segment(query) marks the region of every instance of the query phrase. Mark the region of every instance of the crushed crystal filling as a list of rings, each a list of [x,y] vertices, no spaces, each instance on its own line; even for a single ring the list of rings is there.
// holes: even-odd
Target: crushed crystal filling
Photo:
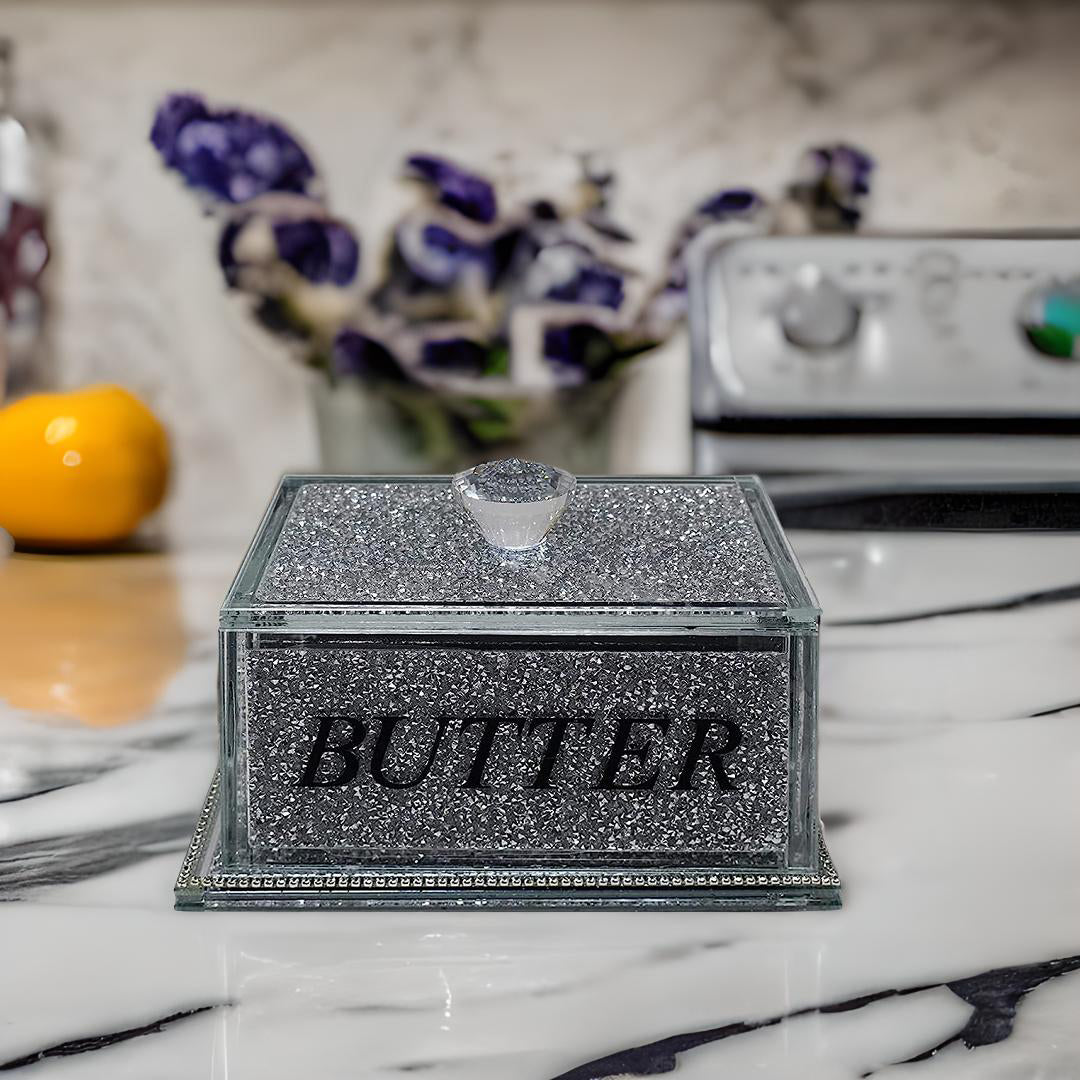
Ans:
[[[564,479],[569,477],[561,470],[541,464],[513,458],[480,464],[465,475],[464,484],[467,492],[482,500],[493,502],[522,503],[546,500],[560,494],[565,486]]]
[[[337,481],[306,483],[299,489],[256,592],[259,603],[397,604],[775,604],[784,602],[784,593],[748,503],[736,483],[603,482],[578,484],[573,499],[543,545],[507,558],[483,538],[443,482],[400,483]]]
[[[580,639],[571,648],[393,647],[342,646],[325,637],[317,649],[304,645],[251,648],[243,656],[247,767],[244,771],[250,844],[271,861],[319,861],[321,852],[348,849],[418,860],[435,852],[617,853],[621,860],[658,853],[709,853],[710,864],[722,863],[721,853],[768,853],[782,848],[788,841],[791,666],[787,649],[649,649],[591,649]],[[351,717],[365,724],[356,773],[339,787],[299,786],[323,717]],[[718,788],[714,767],[702,760],[690,789],[678,788],[678,776],[696,718],[734,718],[746,735],[740,747],[724,759],[732,790]],[[623,717],[640,718],[619,783],[656,773],[650,788],[603,789],[597,783]],[[394,782],[424,775],[411,786],[391,787],[375,782],[371,769],[382,717],[400,718],[385,751]],[[547,786],[534,783],[554,718],[562,717],[567,729]],[[465,778],[480,752],[486,755],[481,787],[468,787]],[[480,740],[489,718],[505,718],[483,751]],[[325,766],[332,774],[343,762],[330,752]],[[448,727],[437,737],[441,717]]]

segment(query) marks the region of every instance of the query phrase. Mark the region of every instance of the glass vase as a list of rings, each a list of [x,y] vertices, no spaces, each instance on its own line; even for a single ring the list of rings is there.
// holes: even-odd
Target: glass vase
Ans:
[[[612,448],[619,401],[627,383],[626,374],[617,374],[600,382],[526,396],[497,398],[455,394],[413,383],[342,378],[332,382],[320,377],[311,383],[322,469],[330,473],[381,475],[452,473],[489,459],[511,456],[548,463],[580,475],[604,475],[613,471]]]

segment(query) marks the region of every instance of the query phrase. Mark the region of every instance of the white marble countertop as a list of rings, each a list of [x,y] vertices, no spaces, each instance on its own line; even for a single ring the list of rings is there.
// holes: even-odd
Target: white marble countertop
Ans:
[[[191,546],[174,554],[74,559],[19,556],[5,570],[0,606],[0,900],[0,1069],[35,1077],[429,1077],[441,1080],[541,1080],[639,1076],[811,1078],[888,1077],[1073,1078],[1080,1074],[1080,857],[1076,781],[1080,762],[1080,536],[796,533],[793,538],[823,603],[820,792],[829,845],[844,880],[844,909],[817,913],[179,913],[172,909],[172,883],[214,763],[214,615],[238,555],[232,548]]]

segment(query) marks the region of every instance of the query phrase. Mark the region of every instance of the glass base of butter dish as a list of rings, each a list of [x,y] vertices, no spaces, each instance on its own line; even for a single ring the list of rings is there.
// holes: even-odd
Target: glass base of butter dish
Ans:
[[[841,902],[840,882],[822,838],[818,873],[791,871],[768,872],[710,869],[502,867],[490,870],[473,866],[408,868],[347,865],[223,868],[220,859],[219,776],[215,775],[175,886],[175,907],[181,910],[295,909],[563,909],[786,910],[838,908]]]

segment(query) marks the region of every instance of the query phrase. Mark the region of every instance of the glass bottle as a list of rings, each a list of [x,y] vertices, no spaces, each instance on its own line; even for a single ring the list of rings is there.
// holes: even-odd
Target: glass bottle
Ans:
[[[43,337],[45,304],[41,275],[49,256],[45,217],[45,196],[40,146],[32,130],[14,111],[14,42],[0,36],[0,398],[11,397],[32,388],[39,380]]]

